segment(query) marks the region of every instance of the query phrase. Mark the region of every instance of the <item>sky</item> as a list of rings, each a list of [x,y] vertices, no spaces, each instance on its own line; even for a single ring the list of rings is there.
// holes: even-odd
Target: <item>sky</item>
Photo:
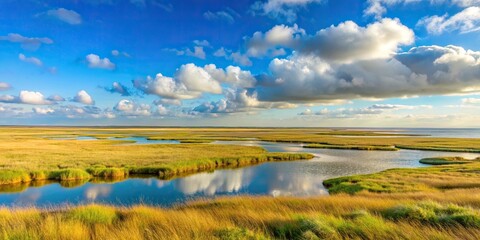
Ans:
[[[0,125],[101,125],[310,127],[480,127],[480,0],[250,0],[230,1],[208,0],[2,0],[0,4]]]

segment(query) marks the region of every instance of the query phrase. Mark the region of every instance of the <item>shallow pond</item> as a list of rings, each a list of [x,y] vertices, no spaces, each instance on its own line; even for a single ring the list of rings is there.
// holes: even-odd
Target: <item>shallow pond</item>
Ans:
[[[198,198],[208,198],[217,196],[234,195],[306,196],[314,196],[328,194],[322,183],[325,179],[356,174],[372,173],[391,168],[418,167],[426,166],[418,162],[420,158],[447,155],[463,156],[469,158],[480,156],[479,154],[459,153],[450,153],[406,150],[394,151],[367,151],[320,149],[304,149],[298,144],[273,143],[253,141],[246,141],[230,142],[218,141],[213,144],[231,144],[255,146],[261,146],[269,151],[282,152],[311,152],[317,157],[308,161],[280,162],[271,162],[242,168],[218,170],[210,173],[200,173],[171,180],[160,180],[156,178],[130,178],[120,182],[104,183],[97,183],[89,182],[76,186],[63,186],[59,183],[52,183],[36,187],[4,188],[0,196],[0,205],[18,206],[54,207],[68,204],[105,203],[126,206],[142,203],[154,205],[169,206]]]

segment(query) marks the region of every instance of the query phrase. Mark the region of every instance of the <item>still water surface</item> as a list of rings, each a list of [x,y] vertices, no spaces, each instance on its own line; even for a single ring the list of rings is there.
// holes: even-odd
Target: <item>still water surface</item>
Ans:
[[[0,205],[15,206],[55,207],[70,204],[103,203],[126,206],[142,203],[151,205],[170,206],[194,199],[230,195],[259,195],[282,196],[313,196],[329,194],[321,183],[326,179],[347,175],[371,173],[391,168],[424,167],[417,160],[426,157],[452,155],[452,153],[404,150],[394,152],[386,151],[365,151],[322,149],[304,149],[298,144],[273,143],[254,141],[225,142],[220,140],[214,144],[237,144],[263,147],[269,151],[282,152],[310,152],[316,155],[315,159],[307,161],[283,162],[272,162],[243,168],[219,170],[209,173],[200,173],[171,180],[160,180],[156,178],[130,178],[121,182],[107,183],[96,183],[88,182],[79,186],[66,188],[58,183],[53,183],[38,187],[29,187],[20,192],[0,193]],[[479,154],[455,153],[455,155],[471,158],[479,156]]]

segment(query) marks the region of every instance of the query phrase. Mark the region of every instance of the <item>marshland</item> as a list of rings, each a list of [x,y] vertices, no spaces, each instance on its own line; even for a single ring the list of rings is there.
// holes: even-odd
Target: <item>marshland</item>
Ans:
[[[0,133],[0,217],[0,227],[4,239],[284,239],[414,239],[422,238],[455,239],[476,239],[480,233],[480,138],[444,137],[399,131],[352,129],[297,128],[195,128],[45,127],[2,127]]]

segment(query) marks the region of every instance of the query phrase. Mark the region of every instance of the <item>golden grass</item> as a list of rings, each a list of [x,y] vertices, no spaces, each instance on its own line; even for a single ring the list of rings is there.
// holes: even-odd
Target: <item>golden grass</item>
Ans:
[[[166,140],[178,140],[188,142],[199,142],[203,143],[218,140],[251,140],[252,138],[265,141],[280,142],[291,142],[348,146],[381,146],[411,149],[445,151],[480,152],[480,139],[460,138],[443,138],[408,135],[403,134],[379,133],[371,131],[349,130],[336,130],[321,128],[148,128],[144,127],[132,128],[127,128],[115,127],[109,128],[95,127],[97,128],[87,127],[82,128],[76,127],[2,127],[0,133],[0,139],[16,138],[23,137],[35,137],[39,138],[44,137],[90,136],[105,139],[112,137],[116,137],[121,138],[131,136],[143,136],[149,139]]]
[[[324,183],[334,195],[326,197],[304,198],[237,197],[195,202],[182,206],[166,209],[145,206],[117,207],[93,205],[56,209],[16,209],[0,208],[0,236],[4,239],[242,239],[480,239],[480,163],[473,162],[469,164],[440,166],[416,169],[395,169],[373,174],[328,180]],[[362,131],[335,131],[327,129],[297,129],[169,128],[53,128],[0,128],[0,167],[6,170],[0,176],[0,182],[13,178],[25,183],[30,179],[48,179],[52,176],[75,179],[85,173],[94,176],[124,177],[137,171],[159,173],[159,170],[204,170],[211,166],[251,164],[261,161],[298,159],[304,155],[271,155],[262,148],[206,144],[202,143],[215,140],[234,140],[255,138],[266,141],[295,142],[364,148],[370,146],[389,147],[411,147],[429,149],[450,149],[454,151],[480,151],[480,139],[427,138],[418,136],[395,138],[386,138],[381,134]],[[199,144],[161,145],[122,145],[121,142],[108,140],[111,136],[121,138],[130,136],[143,136],[153,139],[172,139]],[[54,140],[50,138],[64,136],[91,136],[103,139],[98,141]],[[7,191],[17,191],[40,182],[0,186]],[[76,186],[83,181],[71,181],[67,186]],[[357,136],[370,136],[363,139]]]
[[[74,128],[70,129],[56,128],[2,128],[0,135],[0,185],[50,179],[65,181],[76,180],[94,177],[125,177],[131,174],[150,174],[166,178],[219,168],[244,166],[269,161],[279,161],[309,159],[314,156],[308,154],[270,153],[259,147],[206,144],[162,144],[142,145],[122,144],[122,141],[105,139],[99,140],[55,140],[55,137],[87,135],[97,129],[88,129]],[[125,130],[119,129],[96,133],[98,137],[103,138],[116,137],[124,137]],[[135,131],[129,134],[134,135]]]
[[[312,198],[293,198],[247,197],[223,198],[211,201],[199,201],[170,209],[165,209],[145,206],[123,207],[112,208],[108,206],[90,205],[57,210],[27,209],[0,209],[0,228],[5,239],[196,239],[316,239],[321,238],[338,239],[477,239],[480,235],[480,229],[476,224],[479,219],[480,189],[470,189],[431,193],[385,194],[362,193],[356,196],[342,195]]]

